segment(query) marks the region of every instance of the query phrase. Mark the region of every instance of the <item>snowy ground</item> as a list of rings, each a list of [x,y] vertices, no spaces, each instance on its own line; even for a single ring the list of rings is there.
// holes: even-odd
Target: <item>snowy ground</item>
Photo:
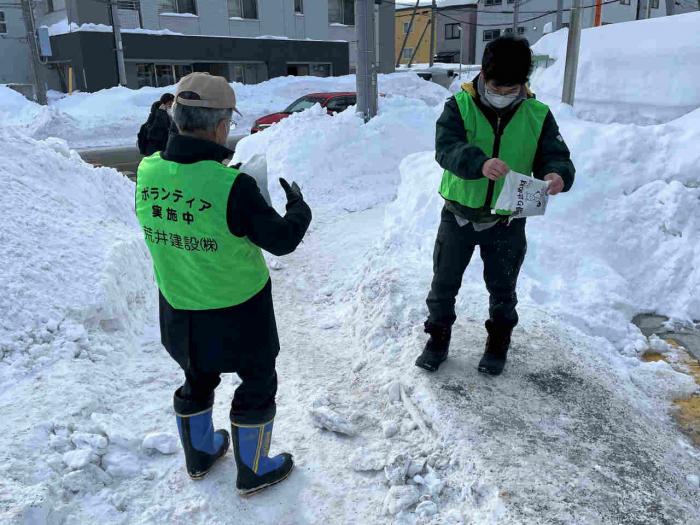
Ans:
[[[41,139],[55,123],[56,106],[43,111],[0,90],[0,139],[7,148],[0,169],[0,193],[5,214],[0,281],[0,408],[5,423],[0,436],[0,522],[14,524],[251,523],[300,524],[700,524],[700,453],[678,430],[671,416],[671,400],[698,394],[692,378],[663,362],[645,363],[638,358],[645,350],[669,351],[657,339],[646,339],[630,322],[635,313],[652,310],[681,322],[699,318],[700,222],[697,217],[700,109],[661,125],[607,124],[581,119],[548,95],[579,170],[573,192],[552,199],[546,217],[528,222],[529,251],[519,285],[521,323],[515,331],[512,358],[503,377],[486,379],[475,370],[483,345],[487,299],[478,256],[465,275],[450,358],[436,375],[428,375],[412,365],[426,338],[421,330],[440,206],[436,190],[441,172],[432,159],[434,123],[449,92],[407,73],[382,78],[380,115],[365,126],[349,111],[333,117],[313,108],[238,144],[238,160],[266,152],[273,200],[281,209],[282,193],[274,182],[280,175],[299,181],[315,214],[311,229],[296,254],[270,261],[280,337],[278,416],[272,448],[292,451],[299,466],[288,481],[252,499],[240,499],[234,492],[235,467],[231,454],[201,483],[186,477],[170,401],[182,375],[159,344],[150,262],[133,215],[133,184],[113,170],[86,166],[60,139]],[[240,90],[240,98],[263,105],[307,91],[352,89],[352,77],[336,79],[279,79]],[[145,106],[156,92],[114,90],[73,99],[75,119],[98,133],[101,108]],[[218,427],[225,426],[236,376],[227,375],[218,391],[214,416]]]

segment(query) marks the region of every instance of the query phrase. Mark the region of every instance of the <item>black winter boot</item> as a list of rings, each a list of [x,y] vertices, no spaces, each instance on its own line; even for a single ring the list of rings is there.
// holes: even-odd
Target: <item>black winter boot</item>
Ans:
[[[451,335],[451,326],[440,325],[425,321],[424,331],[431,335],[423,351],[416,361],[415,365],[428,371],[433,372],[437,371],[441,363],[447,359]]]
[[[507,355],[510,344],[513,327],[511,326],[496,325],[493,321],[487,320],[485,325],[488,333],[486,344],[485,352],[478,366],[478,372],[496,376],[502,374],[507,359]]]

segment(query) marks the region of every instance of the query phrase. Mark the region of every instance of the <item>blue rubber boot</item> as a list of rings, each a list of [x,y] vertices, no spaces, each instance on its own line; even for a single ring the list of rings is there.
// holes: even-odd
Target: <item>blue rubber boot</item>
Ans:
[[[288,477],[294,467],[294,463],[291,454],[283,453],[273,457],[268,457],[273,425],[273,420],[267,423],[258,425],[240,425],[232,422],[232,429],[234,453],[238,469],[236,486],[240,494],[245,495],[253,494],[282,481]]]
[[[214,431],[212,418],[213,404],[213,396],[211,396],[210,402],[204,407],[200,404],[196,407],[194,402],[181,398],[176,391],[174,401],[178,430],[185,455],[187,471],[191,479],[201,479],[206,475],[219,458],[223,456],[229,448],[230,438],[227,430],[220,430]],[[200,411],[195,411],[198,407]]]

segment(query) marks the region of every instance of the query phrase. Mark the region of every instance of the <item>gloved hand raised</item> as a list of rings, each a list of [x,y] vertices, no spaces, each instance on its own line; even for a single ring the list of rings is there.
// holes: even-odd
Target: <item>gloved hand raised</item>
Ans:
[[[293,182],[291,186],[289,184],[284,178],[280,178],[279,181],[286,194],[288,204],[291,204],[301,200],[303,201],[303,196],[300,188],[296,182]]]

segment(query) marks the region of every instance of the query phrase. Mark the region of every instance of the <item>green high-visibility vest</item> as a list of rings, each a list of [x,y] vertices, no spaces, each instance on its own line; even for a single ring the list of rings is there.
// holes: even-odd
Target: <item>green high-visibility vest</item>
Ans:
[[[549,110],[548,106],[532,98],[523,101],[512,118],[501,132],[499,151],[494,153],[496,137],[492,126],[476,104],[472,96],[468,91],[462,90],[455,97],[465,126],[467,143],[479,148],[489,157],[496,156],[505,162],[514,171],[528,175],[532,174],[535,155],[544,122]],[[505,182],[504,177],[495,182],[491,202],[486,204],[490,180],[485,177],[474,180],[466,180],[445,169],[439,191],[443,198],[456,202],[466,207],[478,209],[482,208],[493,209]],[[509,215],[511,211],[501,210],[494,210],[499,215]]]
[[[269,272],[261,250],[247,238],[236,237],[230,232],[227,221],[227,209],[229,193],[240,172],[214,161],[202,161],[191,164],[181,164],[162,159],[159,152],[142,160],[138,168],[136,196],[136,213],[143,230],[145,240],[152,257],[156,281],[162,294],[173,308],[189,310],[205,310],[229,307],[243,303],[262,290],[269,278]]]

